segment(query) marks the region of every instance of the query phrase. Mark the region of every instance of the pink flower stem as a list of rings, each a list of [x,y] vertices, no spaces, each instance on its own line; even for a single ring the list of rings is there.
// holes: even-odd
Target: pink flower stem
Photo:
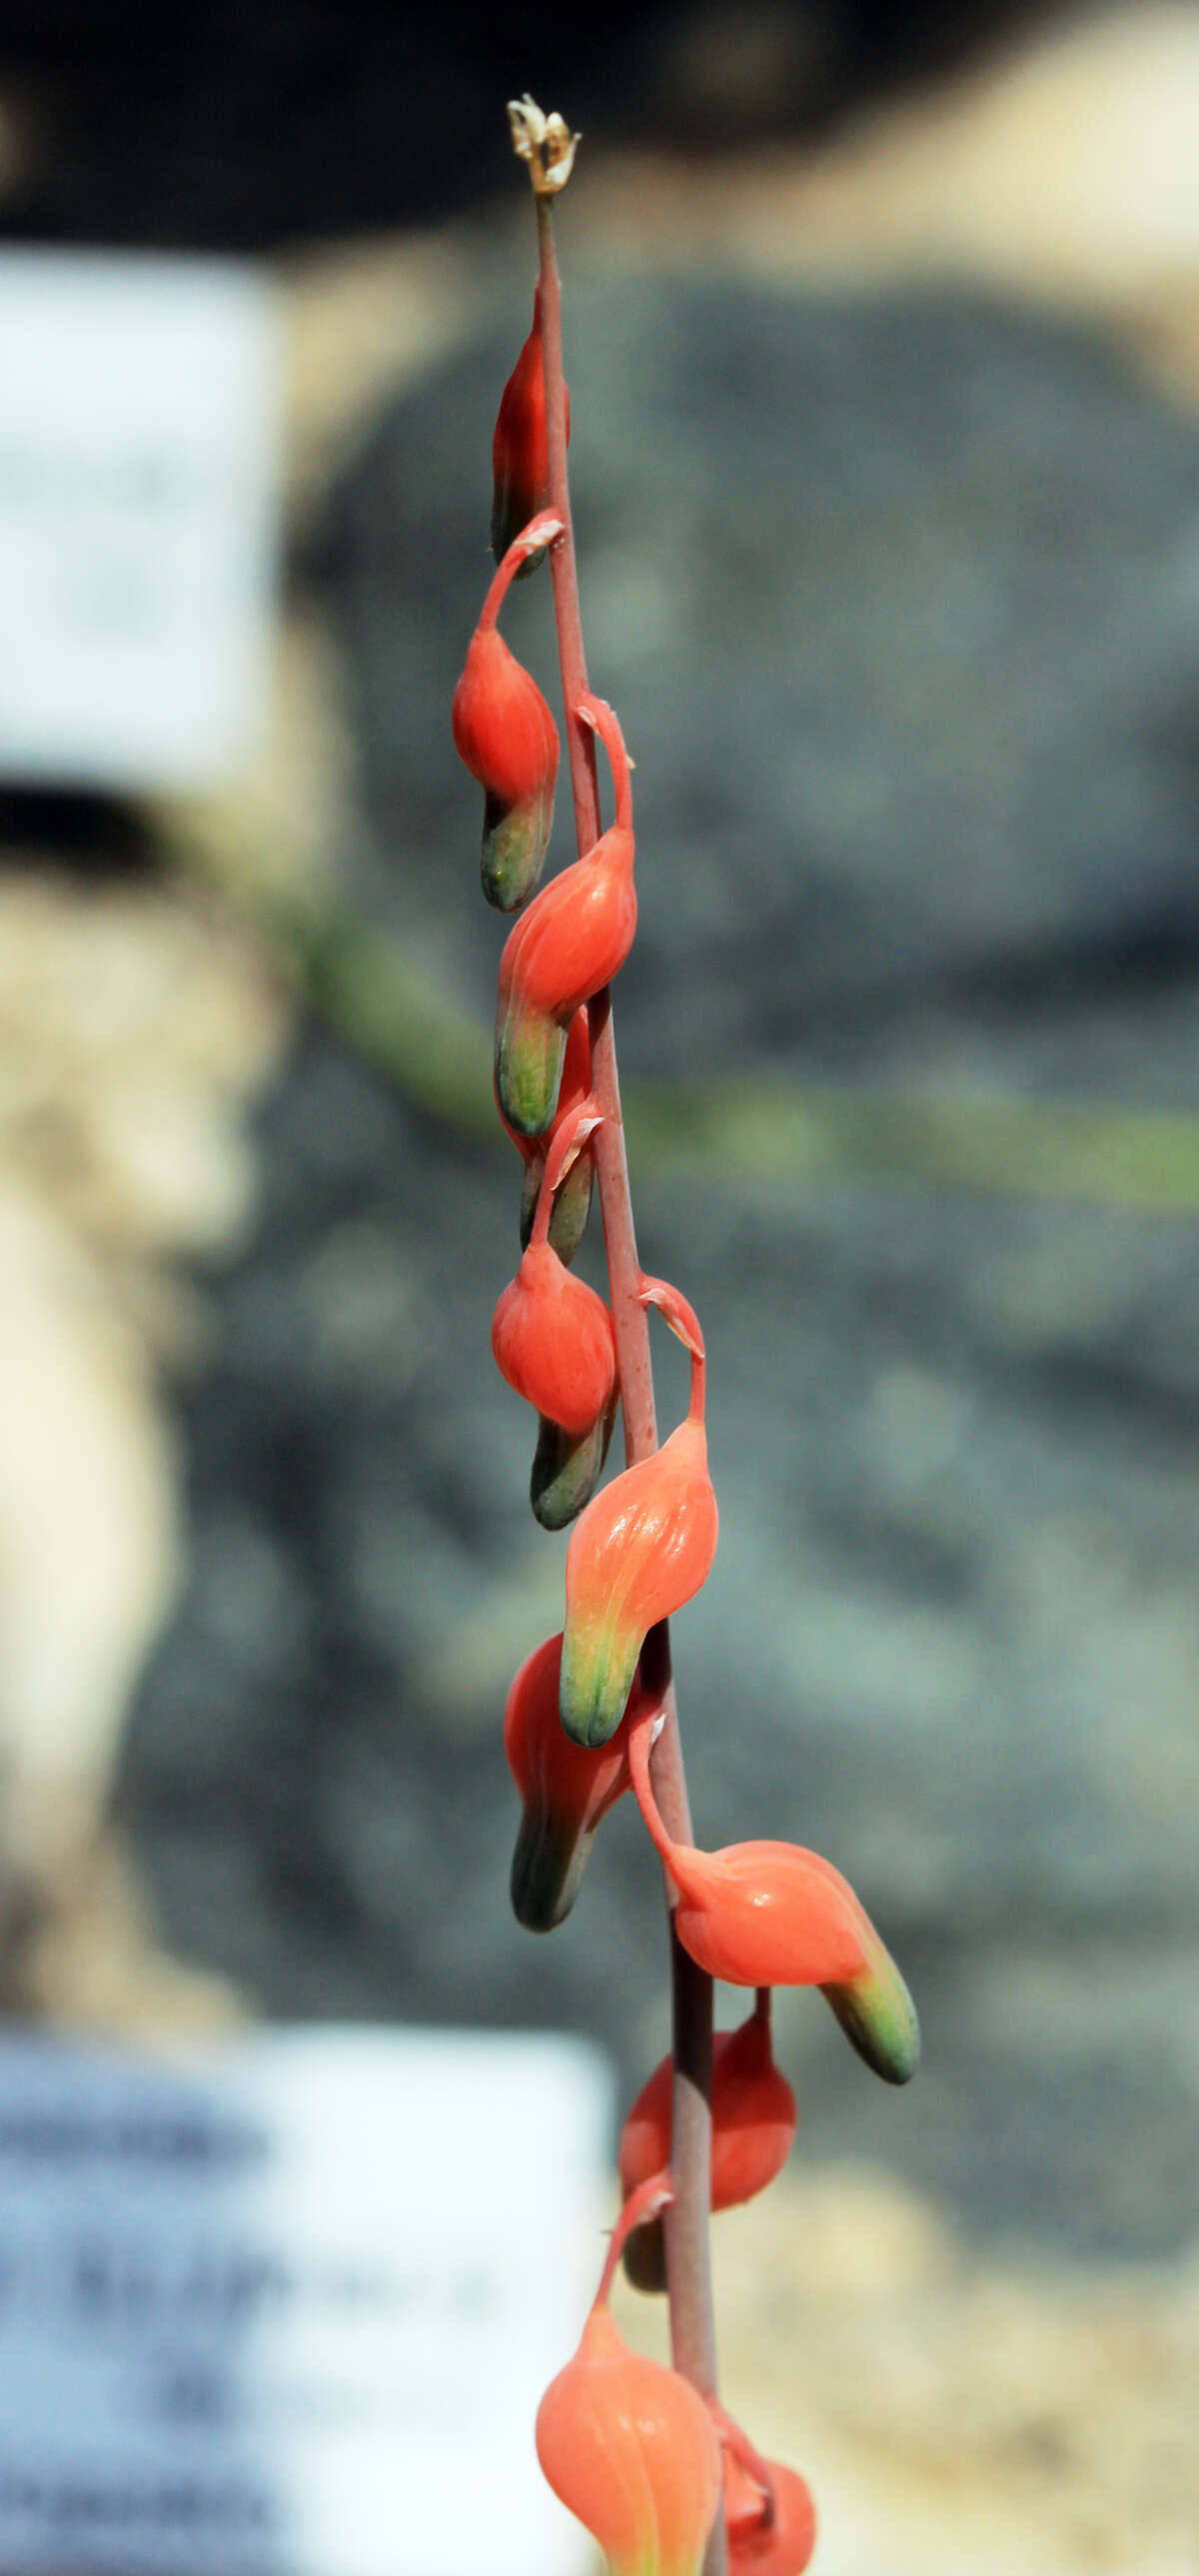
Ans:
[[[597,2306],[607,2301],[618,2264],[628,2237],[634,2229],[668,2210],[674,2199],[673,2181],[669,2168],[664,2168],[651,2176],[631,2193],[614,2227],[602,2273],[593,2304]]]
[[[518,571],[530,555],[559,534],[561,524],[554,514],[542,511],[536,514],[507,549],[492,579],[480,612],[476,631],[481,632],[495,626],[507,592]]]
[[[543,1246],[547,1242],[555,1197],[573,1163],[589,1137],[603,1121],[590,1094],[580,1104],[568,1124],[554,1135],[543,1166],[528,1247]]]
[[[675,2365],[706,2396],[716,2396],[717,2380],[709,2246],[713,1982],[691,1961],[674,1932],[670,1882],[674,2077],[671,2166],[675,2197],[665,2217],[672,2354]],[[631,1465],[654,1453],[658,1440],[649,1339],[629,1187],[610,994],[606,987],[588,1004],[593,1094],[604,1119],[593,1140],[619,1366],[626,1460]],[[573,713],[588,690],[568,482],[560,291],[550,199],[537,195],[540,301],[545,375],[550,507],[563,526],[549,553],[562,679],[571,783],[580,856],[595,845],[601,830],[594,732]],[[644,1684],[667,1716],[653,1754],[653,1789],[671,1840],[690,1844],[693,1835],[672,1683],[667,1622],[648,1635],[641,1659]],[[722,2576],[726,2563],[723,2514],[718,2514],[704,2562],[704,2576]]]

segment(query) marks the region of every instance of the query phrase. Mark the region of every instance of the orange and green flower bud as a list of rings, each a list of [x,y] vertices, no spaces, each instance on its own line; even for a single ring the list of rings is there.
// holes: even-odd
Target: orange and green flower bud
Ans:
[[[528,521],[547,505],[549,474],[544,363],[539,287],[534,291],[533,324],[502,395],[493,440],[493,498],[491,544],[497,564]],[[543,560],[544,548],[529,554],[514,577],[525,578]],[[564,386],[565,435],[569,444],[569,397]]]
[[[761,1991],[752,2015],[735,2030],[714,2033],[712,2072],[711,2205],[713,2212],[745,2203],[770,2185],[785,2164],[794,2138],[796,2119],[794,2096],[772,2055],[769,1992]],[[674,2058],[668,2054],[653,2072],[627,2115],[620,2140],[619,2163],[621,2190],[626,2200],[644,2181],[670,2163]],[[663,2227],[660,2217],[633,2231],[625,2245],[625,2268],[636,2287],[659,2289],[665,2286]]]
[[[905,1982],[846,1879],[828,1862],[805,1848],[774,1841],[749,1841],[709,1853],[670,1840],[655,1806],[649,1775],[649,1727],[640,1726],[631,1740],[630,1757],[639,1806],[679,1894],[674,1919],[678,1937],[697,1964],[713,1977],[744,1986],[812,1985],[820,1988],[851,2043],[875,2073],[893,2084],[905,2084],[917,2070],[920,2026]]]
[[[620,1727],[608,1747],[590,1753],[571,1743],[560,1726],[558,1704],[561,1635],[546,1640],[522,1665],[510,1687],[504,1713],[504,1750],[523,1808],[511,1873],[511,1900],[517,1920],[530,1931],[547,1932],[564,1920],[572,1907],[600,1820],[629,1787],[626,1726]]]
[[[818,1985],[859,2055],[886,2081],[902,2085],[916,2072],[920,2033],[914,2006],[899,1971],[846,1880],[828,1861],[800,1847],[769,1840],[733,1845],[711,1854],[673,1845],[668,1866],[681,1895],[675,1918],[679,1939],[699,1965],[715,1977],[743,1986]]]
[[[815,2506],[807,2483],[795,2470],[771,2461],[762,2463],[770,2481],[768,2491],[727,2446],[723,2455],[723,2501],[731,2576],[803,2576],[812,2559],[816,2536]]]
[[[721,2448],[706,2406],[694,2388],[677,2373],[630,2351],[604,2304],[591,2310],[576,2355],[546,2391],[537,2417],[536,2440],[540,2466],[551,2488],[592,2534],[607,2557],[612,2576],[700,2576],[705,2548],[722,2492]]]
[[[539,881],[551,830],[559,741],[549,706],[531,675],[517,662],[495,627],[479,627],[473,637],[453,703],[453,738],[460,757],[485,790],[481,861],[482,888],[488,901],[500,911],[515,911]]]
[[[545,1162],[532,1234],[514,1279],[497,1302],[492,1329],[493,1354],[508,1383],[539,1411],[540,1428],[531,1481],[532,1508],[543,1526],[554,1530],[566,1526],[589,1500],[602,1470],[615,1414],[617,1359],[613,1320],[604,1299],[567,1269],[549,1244],[548,1233],[555,1196],[600,1119],[588,1098],[568,1122],[561,1119]]]
[[[590,1502],[571,1535],[566,1564],[566,1605],[560,1703],[563,1726],[576,1742],[593,1746],[607,1741],[623,1712],[646,1633],[689,1601],[707,1579],[717,1544],[719,1514],[708,1470],[704,1419],[704,1356],[698,1324],[679,1293],[653,1281],[643,1282],[642,1296],[662,1305],[672,1326],[687,1339],[693,1356],[689,1415],[654,1455],[628,1468]]]
[[[588,1431],[609,1408],[616,1382],[616,1350],[612,1316],[606,1303],[587,1283],[566,1268],[547,1241],[532,1241],[523,1255],[514,1279],[500,1296],[493,1317],[491,1350],[506,1382],[542,1415],[576,1436]]]
[[[485,793],[481,862],[483,891],[488,901],[503,912],[517,910],[539,881],[550,834],[558,759],[558,735],[548,704],[530,673],[515,658],[498,633],[495,622],[510,582],[540,540],[550,541],[561,532],[562,521],[544,512],[509,547],[488,592],[453,699],[452,730],[456,750]]]
[[[510,934],[500,961],[495,1047],[495,1090],[504,1120],[523,1137],[540,1137],[554,1120],[564,1068],[566,1031],[576,1011],[617,974],[632,945],[637,919],[630,775],[620,727],[609,706],[588,696],[575,713],[600,732],[610,752],[616,783],[616,820],[588,852],[545,886]]]
[[[556,1114],[545,1136],[526,1138],[508,1124],[496,1098],[502,1125],[522,1155],[524,1170],[520,1216],[520,1240],[523,1249],[530,1240],[547,1155],[559,1131],[571,1120],[591,1091],[590,1041],[586,1008],[577,1010],[566,1033],[565,1055]],[[547,1238],[561,1260],[569,1265],[578,1251],[590,1213],[594,1176],[594,1157],[585,1144],[555,1191]]]

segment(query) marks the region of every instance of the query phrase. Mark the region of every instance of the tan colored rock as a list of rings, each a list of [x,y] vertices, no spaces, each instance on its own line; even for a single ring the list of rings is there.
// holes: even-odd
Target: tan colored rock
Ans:
[[[177,1260],[231,1247],[250,1219],[255,1180],[245,1134],[246,1109],[278,1060],[288,1014],[254,952],[211,902],[183,888],[84,887],[25,869],[0,879],[0,1772],[0,1983],[10,2003],[67,2018],[140,2025],[158,2013],[206,2021],[227,2003],[213,1981],[193,1979],[159,1959],[108,1834],[108,1804],[131,1690],[175,1597],[180,1569],[179,1464],[159,1381],[159,1360],[194,1352],[200,1332],[196,1292],[176,1285]]]
[[[704,170],[645,156],[596,154],[576,210],[597,245],[638,261],[649,238],[656,258],[812,281],[949,278],[1088,315],[1109,326],[1138,360],[1188,400],[1199,399],[1199,16],[1180,0],[1135,0],[1133,5],[1084,12],[1042,29],[952,80],[868,115],[814,155],[784,147],[713,159]]]

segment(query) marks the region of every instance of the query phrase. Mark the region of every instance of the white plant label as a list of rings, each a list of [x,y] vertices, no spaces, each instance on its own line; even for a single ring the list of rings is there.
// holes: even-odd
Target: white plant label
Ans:
[[[275,298],[265,277],[234,262],[12,248],[0,255],[0,777],[15,781],[171,789],[207,785],[232,775],[251,758],[263,730],[278,552],[282,340]]]
[[[566,2576],[591,2564],[590,2543],[540,2480],[532,2438],[541,2391],[573,2352],[601,2261],[609,2082],[602,2059],[578,2041],[315,2028],[265,2032],[165,2061],[14,2037],[0,2044],[0,2568],[11,2576],[413,2576]]]

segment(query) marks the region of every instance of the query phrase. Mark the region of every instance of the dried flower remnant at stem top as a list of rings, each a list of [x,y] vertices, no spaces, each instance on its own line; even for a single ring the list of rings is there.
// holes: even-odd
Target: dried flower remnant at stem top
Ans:
[[[535,195],[548,197],[561,192],[571,175],[580,134],[571,133],[561,115],[555,111],[545,114],[527,92],[521,100],[509,101],[507,107],[513,150],[528,166],[531,183]]]

